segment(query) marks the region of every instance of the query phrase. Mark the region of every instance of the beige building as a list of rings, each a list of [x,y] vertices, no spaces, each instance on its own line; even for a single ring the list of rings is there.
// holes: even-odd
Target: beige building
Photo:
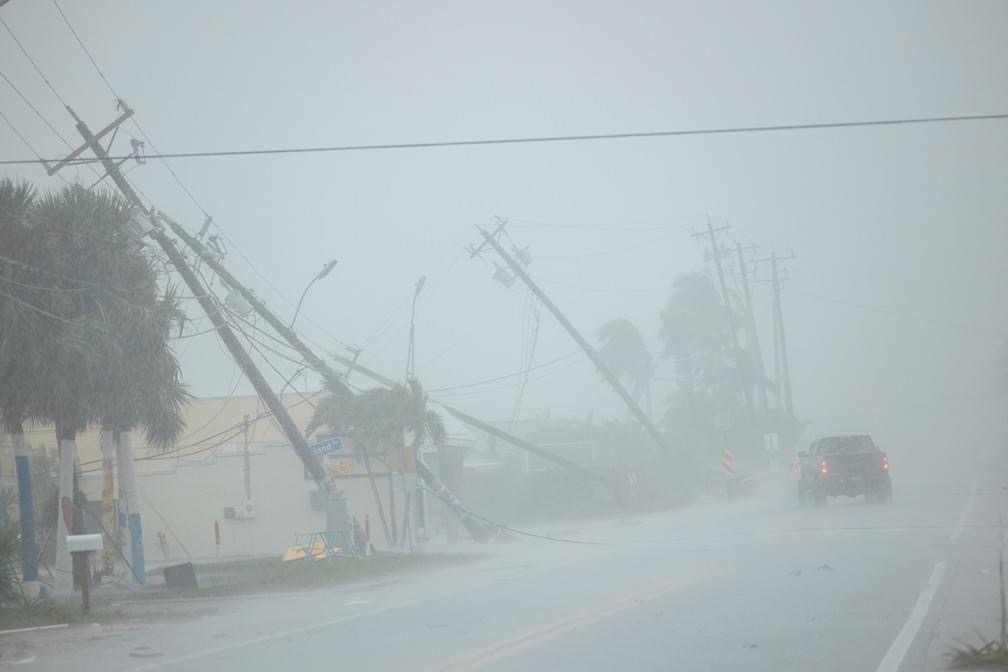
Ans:
[[[194,399],[185,410],[187,428],[177,445],[165,452],[148,446],[142,432],[134,436],[137,485],[141,507],[145,555],[148,565],[165,561],[158,535],[163,534],[167,540],[169,560],[281,554],[295,542],[295,534],[325,530],[325,513],[314,482],[308,478],[302,464],[256,396]],[[387,547],[369,479],[349,440],[328,443],[334,450],[321,458],[348,500],[349,514],[363,526],[369,518],[372,542],[378,549]],[[413,530],[430,526],[441,528],[440,506],[417,506],[417,497],[424,497],[407,475],[390,476],[379,455],[371,459],[383,508],[388,516],[394,509],[398,528],[403,527],[405,500],[409,496]],[[91,502],[100,501],[102,482],[99,431],[88,431],[78,436],[78,454],[81,467],[80,486]],[[306,427],[320,393],[286,394],[282,400],[298,427]],[[43,449],[51,456],[58,445],[52,428],[35,428],[26,432],[26,440],[37,454]],[[3,446],[3,463],[0,471],[4,476],[14,473],[9,440]],[[312,436],[308,442],[315,445],[328,437]]]

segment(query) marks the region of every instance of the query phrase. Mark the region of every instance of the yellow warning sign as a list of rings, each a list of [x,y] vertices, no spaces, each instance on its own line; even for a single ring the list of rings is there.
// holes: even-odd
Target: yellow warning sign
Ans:
[[[355,470],[354,462],[350,461],[348,462],[340,462],[329,466],[328,471],[331,477],[335,477],[350,474]]]

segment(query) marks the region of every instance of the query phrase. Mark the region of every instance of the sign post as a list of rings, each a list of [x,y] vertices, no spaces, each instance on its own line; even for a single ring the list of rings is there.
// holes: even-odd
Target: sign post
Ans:
[[[85,615],[90,614],[90,594],[91,572],[89,554],[96,551],[101,551],[103,547],[103,539],[101,534],[85,534],[81,535],[66,535],[66,548],[77,561],[77,566],[80,573],[80,581],[82,597],[82,610]]]

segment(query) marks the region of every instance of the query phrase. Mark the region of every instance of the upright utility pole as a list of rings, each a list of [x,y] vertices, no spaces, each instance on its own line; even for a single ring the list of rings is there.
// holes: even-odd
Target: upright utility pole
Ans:
[[[710,217],[707,217],[707,231],[692,234],[694,238],[708,236],[711,247],[711,254],[714,261],[724,305],[731,334],[731,342],[736,359],[740,358],[741,353],[734,313],[732,309],[725,278],[721,257],[721,251],[717,243],[716,233],[726,230],[731,227],[725,226],[714,229]],[[738,383],[742,390],[745,400],[747,413],[750,419],[753,415],[753,407],[751,391],[742,378],[740,370],[736,369]]]
[[[771,285],[773,296],[774,357],[777,408],[794,418],[794,413],[790,372],[785,331],[781,303],[781,281],[779,267],[780,262],[790,260],[796,257],[792,254],[786,257],[780,257],[774,252],[768,258],[757,259],[755,263],[770,262],[771,266]]]
[[[775,312],[778,330],[778,336],[781,355],[782,377],[780,383],[783,388],[786,412],[790,417],[794,417],[792,390],[785,329],[781,305],[780,282],[778,268],[778,258],[775,252],[771,253],[772,277]]]
[[[664,437],[651,420],[601,358],[594,348],[577,330],[545,293],[531,278],[522,266],[500,244],[494,235],[480,228],[479,230],[484,239],[536,296],[554,316],[588,356],[602,375],[624,401],[632,413],[660,448],[671,453],[671,449]]]
[[[252,496],[251,491],[251,469],[249,447],[249,417],[246,413],[243,418],[243,467],[244,487],[245,499],[250,500]]]
[[[332,488],[332,480],[318,458],[311,450],[297,426],[239,341],[206,290],[173,241],[164,231],[156,214],[146,208],[115,162],[111,160],[99,141],[100,137],[132,115],[132,110],[127,109],[115,122],[101,131],[98,136],[94,135],[85,123],[68,107],[68,111],[74,117],[78,131],[87,143],[55,166],[48,169],[52,175],[70,160],[89,148],[100,160],[108,174],[120,190],[134,206],[150,220],[152,226],[148,233],[166,253],[169,259],[213,324],[217,333],[256,391],[278,423],[293,448],[320,489],[328,493]]]
[[[763,413],[767,413],[768,405],[765,370],[763,356],[759,338],[757,326],[755,320],[747,266],[744,257],[741,243],[736,243],[736,248],[746,304],[750,348],[755,356],[756,373],[758,377],[758,389],[760,408]]]

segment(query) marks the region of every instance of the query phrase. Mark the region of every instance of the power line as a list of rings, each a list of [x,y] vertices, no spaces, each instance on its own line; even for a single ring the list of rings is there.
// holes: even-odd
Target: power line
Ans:
[[[1008,113],[888,119],[858,121],[730,127],[697,129],[549,136],[458,140],[454,141],[432,141],[408,143],[393,143],[252,149],[196,151],[152,154],[146,158],[199,158],[368,151],[422,149],[475,146],[559,143],[688,136],[778,132],[881,126],[888,126],[996,120],[1008,119]],[[0,165],[33,164],[39,161],[34,159],[0,160]],[[81,158],[68,163],[92,163],[99,160],[92,158]],[[113,160],[124,160],[132,157],[109,157]]]
[[[59,93],[38,65],[30,55],[4,19],[0,16],[0,21],[4,26],[22,53],[31,64],[35,70],[43,80],[50,90],[65,108],[69,105]]]
[[[40,161],[42,161],[41,154],[37,152],[28,140],[20,132],[9,118],[0,109],[0,116],[12,131],[30,151],[38,157]],[[73,184],[61,174],[58,174],[58,177],[69,186]]]
[[[72,149],[74,148],[70,143],[38,109],[4,72],[0,71],[0,76],[15,92],[22,100],[47,127],[65,144]]]
[[[231,432],[230,435],[208,446],[203,446],[192,452],[178,456],[184,457],[215,448],[231,440],[243,431],[244,419],[216,433],[185,445],[180,445],[157,454],[135,458],[139,461],[170,459],[181,451],[198,446],[202,443],[216,439]],[[253,424],[271,415],[267,409],[248,420]],[[284,408],[289,410],[305,403],[311,403],[303,397]],[[81,466],[100,463],[101,459],[80,462]],[[312,397],[320,393],[312,393]]]
[[[427,391],[432,394],[470,388],[504,380],[524,375],[531,371],[547,367],[572,357],[576,355],[581,354],[581,350],[576,350],[554,359],[532,367],[516,372],[472,383],[447,387],[431,389]],[[496,388],[499,389],[510,389],[511,386],[504,388]]]
[[[34,304],[21,299],[15,295],[8,293],[0,289],[0,296],[4,296],[27,309],[49,318],[68,325],[73,326],[74,322],[65,318],[50,312]]]
[[[0,16],[0,21],[16,44],[21,52],[57,99],[65,108],[69,108],[68,104],[32,57],[5,20]],[[32,110],[47,127],[69,148],[73,150],[73,145],[62,135],[6,75],[0,71],[0,75]],[[93,165],[87,167],[97,176],[101,179],[101,175]],[[39,161],[43,166],[47,163],[30,147],[28,148],[39,157]],[[60,175],[60,179],[69,185],[70,181]],[[26,145],[28,144],[21,135],[15,131]],[[13,127],[8,119],[8,124]]]
[[[107,79],[88,49],[84,44],[76,31],[69,21],[59,4],[56,0],[53,0],[53,3],[63,20],[86,55],[92,64],[107,87],[116,99],[120,99],[118,95]]]
[[[212,220],[211,216],[192,192],[184,183],[147,133],[134,115],[131,120],[141,135],[154,151],[154,155],[148,155],[144,158],[159,158],[174,180],[194,204],[208,220]],[[121,102],[121,98],[72,24],[57,0],[52,0],[53,4],[67,27],[80,47],[107,88],[117,100]],[[285,302],[293,305],[252,263],[224,232],[217,224],[217,229],[232,248],[236,250],[246,263],[278,293]],[[342,345],[347,346],[345,342],[329,332],[305,315],[305,320],[314,325],[321,331]],[[151,200],[130,181],[131,186],[150,204]]]
[[[117,100],[122,100],[118,94],[72,24],[57,0],[53,0],[53,4],[67,27],[108,89]],[[211,217],[207,211],[186,186],[165,158],[158,157],[176,182],[205,217]],[[134,115],[131,121],[156,154],[160,154],[158,148],[140,124]]]

